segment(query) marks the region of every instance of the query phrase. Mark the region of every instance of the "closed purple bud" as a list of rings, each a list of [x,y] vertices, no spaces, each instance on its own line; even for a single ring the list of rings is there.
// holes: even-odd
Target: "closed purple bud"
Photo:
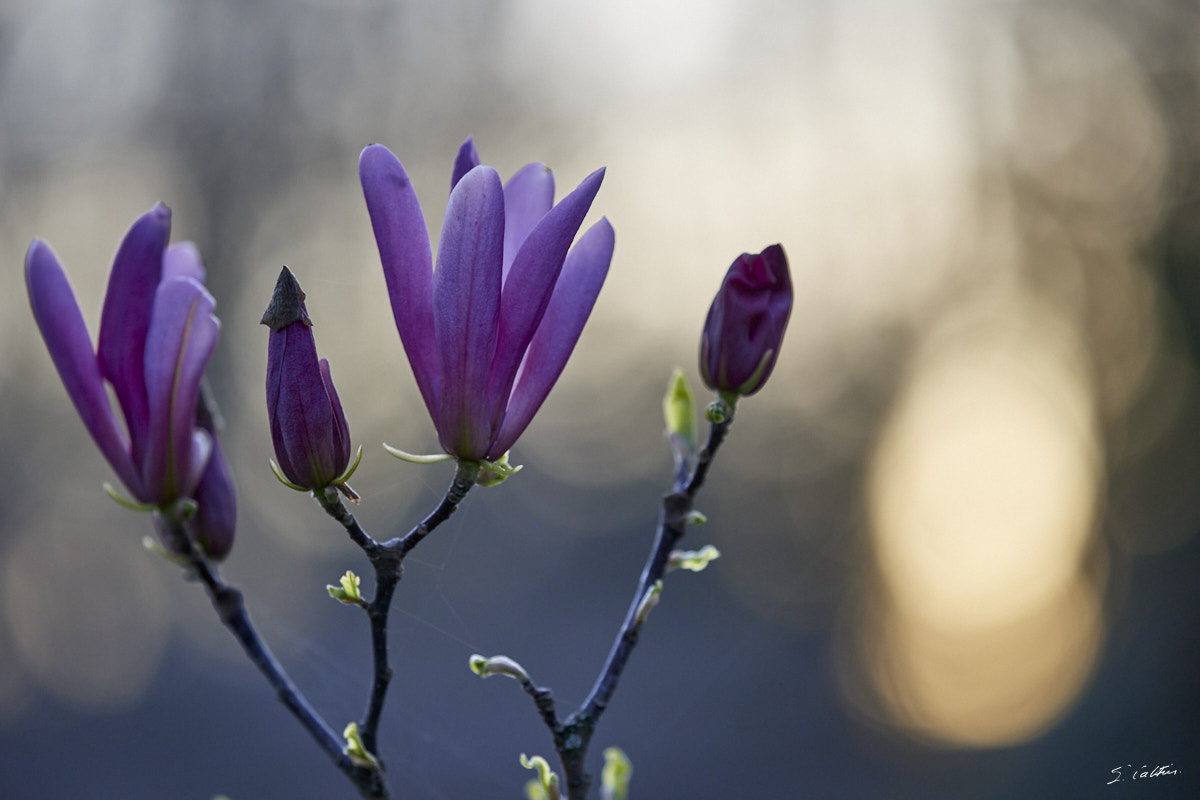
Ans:
[[[214,437],[212,454],[195,492],[195,499],[198,505],[196,515],[189,523],[189,530],[193,538],[209,558],[221,561],[230,551],[233,544],[236,520],[236,497],[233,478],[227,462],[218,443]]]
[[[703,382],[712,390],[739,395],[750,395],[762,388],[773,370],[792,308],[793,294],[786,256],[781,246],[776,243],[756,255],[742,254],[730,267],[708,313],[701,339],[699,364]]]
[[[305,489],[320,490],[337,483],[349,465],[351,452],[348,424],[331,378],[327,360],[318,360],[310,319],[304,305],[305,294],[286,265],[278,279],[270,304],[260,322],[270,327],[266,386],[268,414],[273,444],[280,471],[292,483]]]
[[[206,384],[202,382],[197,406],[196,423],[198,427],[208,432],[212,442],[211,456],[193,496],[198,506],[196,514],[187,524],[192,538],[210,559],[221,560],[229,553],[233,544],[236,520],[236,497],[234,480],[219,443],[218,433],[221,423],[213,400]]]

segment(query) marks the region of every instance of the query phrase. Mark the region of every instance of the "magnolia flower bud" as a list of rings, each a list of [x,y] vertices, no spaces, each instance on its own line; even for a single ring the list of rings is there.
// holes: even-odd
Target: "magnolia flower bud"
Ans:
[[[270,327],[267,372],[267,403],[272,439],[280,473],[292,484],[303,489],[319,490],[344,481],[351,454],[351,445],[347,421],[331,378],[328,362],[317,358],[311,322],[303,302],[305,296],[290,270],[284,266],[277,282],[271,302],[261,321]]]
[[[786,257],[779,244],[768,247],[758,255],[742,254],[730,267],[708,313],[701,340],[699,365],[703,382],[712,390],[735,395],[752,395],[762,387],[773,370],[792,307],[793,293]]]
[[[206,556],[220,561],[228,554],[233,544],[236,518],[236,496],[232,474],[217,440],[213,438],[213,454],[196,490],[197,513],[189,524],[191,534]]]
[[[197,503],[196,515],[188,523],[190,535],[210,559],[221,560],[228,554],[233,544],[237,514],[235,483],[219,442],[218,433],[223,423],[206,381],[202,381],[197,401],[196,426],[207,432],[212,442],[212,454],[199,482],[194,497]]]

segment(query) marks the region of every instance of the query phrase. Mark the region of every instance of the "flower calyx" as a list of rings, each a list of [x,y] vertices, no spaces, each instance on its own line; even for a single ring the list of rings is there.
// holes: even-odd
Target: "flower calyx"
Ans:
[[[510,477],[523,469],[523,465],[510,465],[509,460],[509,451],[505,451],[498,459],[493,461],[481,460],[476,462],[479,466],[479,470],[475,480],[476,484],[483,487],[491,487],[502,483]]]

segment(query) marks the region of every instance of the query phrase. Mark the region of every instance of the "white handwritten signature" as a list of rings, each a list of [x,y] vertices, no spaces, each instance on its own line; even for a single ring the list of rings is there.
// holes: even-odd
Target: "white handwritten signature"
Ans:
[[[1110,771],[1115,777],[1105,785],[1110,785],[1125,780],[1122,770],[1131,769],[1130,780],[1153,778],[1179,774],[1180,770],[1172,764],[1158,765],[1152,768],[1144,764],[1139,770],[1133,770],[1132,765],[1128,764],[1114,768]]]

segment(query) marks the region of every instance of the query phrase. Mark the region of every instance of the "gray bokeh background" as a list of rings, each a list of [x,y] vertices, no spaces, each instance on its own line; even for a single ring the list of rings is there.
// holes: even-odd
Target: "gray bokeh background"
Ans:
[[[393,326],[355,167],[364,144],[387,143],[412,175],[436,244],[455,148],[469,133],[504,178],[535,159],[555,169],[561,195],[601,164],[609,169],[589,222],[606,214],[618,232],[611,274],[571,364],[512,455],[526,470],[501,487],[480,491],[408,561],[393,618],[396,677],[380,748],[400,798],[520,798],[520,753],[552,755],[549,737],[517,686],[468,672],[470,653],[511,655],[571,708],[588,692],[633,590],[671,469],[658,404],[673,366],[694,370],[697,339],[711,295],[734,256],[782,241],[798,292],[790,330],[771,384],[746,402],[698,505],[711,519],[687,544],[716,544],[724,555],[706,573],[672,575],[594,743],[593,770],[605,745],[619,744],[634,761],[633,798],[1195,797],[1200,788],[1200,494],[1200,271],[1200,17],[1191,3],[683,0],[417,2],[256,0],[9,0],[0,7],[0,248],[12,282],[0,315],[0,799],[343,798],[353,794],[242,657],[198,589],[139,545],[151,526],[103,496],[109,473],[68,402],[30,317],[18,272],[30,239],[47,239],[65,263],[94,334],[112,252],[132,220],[160,199],[174,210],[174,238],[198,243],[224,328],[209,374],[226,419],[224,442],[240,487],[239,539],[223,573],[246,591],[252,615],[297,682],[337,728],[360,714],[369,676],[366,620],[325,597],[324,586],[364,560],[315,504],[273,480],[263,394],[266,330],[256,325],[282,263],[300,278],[364,461],[355,481],[363,524],[380,539],[400,534],[435,504],[452,470],[396,463],[378,443],[429,453],[437,444]],[[1133,784],[1130,769],[1163,764],[1179,772]]]

